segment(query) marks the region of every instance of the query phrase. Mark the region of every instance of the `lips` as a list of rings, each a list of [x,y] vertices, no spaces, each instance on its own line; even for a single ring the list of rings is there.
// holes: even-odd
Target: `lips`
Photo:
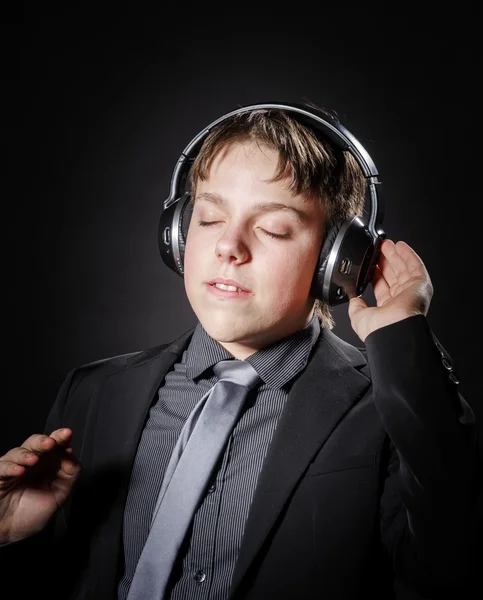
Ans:
[[[243,293],[250,293],[251,291],[236,280],[232,279],[227,279],[218,277],[209,281],[208,284],[209,285],[215,286],[215,284],[222,284],[228,286],[233,286],[237,288]]]

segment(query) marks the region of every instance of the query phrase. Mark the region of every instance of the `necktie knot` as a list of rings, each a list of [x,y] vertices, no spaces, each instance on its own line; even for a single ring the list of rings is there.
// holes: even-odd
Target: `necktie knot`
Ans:
[[[221,361],[214,365],[213,369],[219,381],[229,381],[235,384],[241,385],[245,387],[249,390],[256,386],[261,380],[261,379],[254,367],[246,361],[242,360],[231,360]]]

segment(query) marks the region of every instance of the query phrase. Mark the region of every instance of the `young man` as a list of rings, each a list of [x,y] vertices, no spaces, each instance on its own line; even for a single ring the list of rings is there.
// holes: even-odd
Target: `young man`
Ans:
[[[351,155],[336,152],[328,141],[280,110],[258,110],[224,121],[208,135],[191,170],[193,208],[184,256],[184,275],[187,297],[200,323],[172,344],[83,366],[68,375],[48,419],[45,435],[35,434],[0,459],[0,541],[11,566],[20,555],[24,574],[35,573],[33,589],[38,590],[47,576],[49,597],[68,599],[126,599],[129,595],[170,457],[184,425],[203,396],[218,381],[213,367],[220,361],[248,362],[261,378],[249,395],[192,516],[163,599],[346,599],[459,598],[472,570],[476,461],[474,416],[459,394],[449,358],[434,340],[426,318],[434,289],[422,259],[404,242],[383,241],[373,283],[377,306],[368,307],[360,297],[349,302],[350,322],[366,348],[358,350],[334,336],[329,309],[311,296],[311,285],[322,243],[330,225],[362,210],[364,179]]]

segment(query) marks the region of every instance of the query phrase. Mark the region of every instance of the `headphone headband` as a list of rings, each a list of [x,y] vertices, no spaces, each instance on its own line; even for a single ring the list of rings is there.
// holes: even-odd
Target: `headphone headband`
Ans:
[[[225,114],[212,122],[204,128],[190,141],[181,154],[176,164],[171,178],[170,193],[163,206],[166,210],[180,195],[180,184],[185,176],[204,141],[213,128],[229,118],[237,115],[256,110],[282,110],[287,112],[305,125],[320,132],[332,142],[339,150],[350,152],[355,158],[365,177],[368,181],[371,204],[368,227],[372,233],[377,234],[377,226],[383,222],[384,207],[378,194],[373,192],[372,185],[378,184],[378,171],[371,157],[359,141],[341,124],[336,120],[328,115],[321,116],[301,105],[294,103],[267,102],[243,106]]]

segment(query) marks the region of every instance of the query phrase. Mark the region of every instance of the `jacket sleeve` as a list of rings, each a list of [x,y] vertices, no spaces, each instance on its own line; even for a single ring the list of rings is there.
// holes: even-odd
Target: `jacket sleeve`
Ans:
[[[366,348],[373,381],[375,405],[390,439],[390,455],[381,501],[380,521],[382,541],[391,561],[398,580],[418,590],[428,598],[460,597],[462,587],[469,584],[475,565],[476,502],[478,491],[478,440],[474,412],[458,391],[458,381],[449,356],[432,333],[425,317],[415,316],[375,331],[366,338]]]
[[[26,539],[0,546],[0,571],[3,581],[11,580],[18,598],[25,597],[31,593],[39,594],[44,590],[48,590],[47,595],[53,600],[62,599],[62,591],[60,587],[55,587],[56,575],[61,568],[62,559],[62,533],[65,527],[63,508],[60,508],[43,531]],[[66,377],[60,388],[55,401],[48,415],[44,429],[44,433],[49,434],[56,429],[62,427],[62,416],[77,370],[73,369]]]

